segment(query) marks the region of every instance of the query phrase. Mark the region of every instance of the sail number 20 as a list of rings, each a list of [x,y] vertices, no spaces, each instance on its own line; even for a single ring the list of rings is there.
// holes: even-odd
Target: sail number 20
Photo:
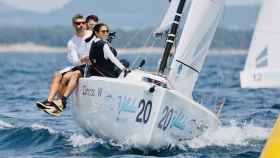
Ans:
[[[163,113],[158,125],[158,128],[164,131],[165,131],[170,124],[171,121],[173,116],[174,111],[173,108],[169,108],[167,105],[163,110]]]
[[[136,122],[142,123],[146,124],[148,121],[149,120],[152,108],[152,102],[153,101],[149,100],[147,102],[143,99],[141,99],[139,103],[138,107],[140,110],[137,115],[136,118]]]

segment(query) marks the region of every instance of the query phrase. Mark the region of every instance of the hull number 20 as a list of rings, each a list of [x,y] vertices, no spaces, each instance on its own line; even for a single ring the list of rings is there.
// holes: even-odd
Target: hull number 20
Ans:
[[[136,122],[143,123],[145,124],[148,123],[150,116],[152,108],[152,102],[153,101],[149,100],[147,102],[143,99],[141,99],[138,105],[139,110],[140,109],[136,117]]]

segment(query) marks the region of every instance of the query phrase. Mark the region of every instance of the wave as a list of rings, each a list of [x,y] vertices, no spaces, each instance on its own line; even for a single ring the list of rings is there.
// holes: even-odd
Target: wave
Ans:
[[[36,124],[32,124],[31,127],[33,130],[39,130],[43,129],[48,131],[50,134],[54,134],[57,133],[55,130],[50,127],[43,125],[42,125],[35,123]]]
[[[217,130],[211,132],[209,131],[204,132],[202,135],[191,140],[179,141],[181,142],[174,141],[170,141],[169,146],[160,150],[161,151],[171,151],[179,149],[183,151],[187,151],[195,149],[204,149],[210,147],[219,147],[244,146],[249,146],[257,143],[252,141],[262,141],[266,139],[271,133],[271,129],[257,126],[252,123],[247,123],[240,125],[233,120],[229,125],[219,127]],[[108,140],[102,140],[104,139],[93,137],[95,136],[87,137],[76,133],[69,137],[68,142],[75,148],[79,148],[96,144],[108,145],[112,148],[118,148],[119,151],[129,151],[134,148],[134,144],[131,143],[131,139],[118,143]]]
[[[13,125],[8,123],[1,120],[0,121],[0,129],[7,128],[13,128],[14,126]]]
[[[249,143],[254,140],[260,140],[260,141],[264,140],[268,137],[271,132],[270,128],[259,127],[254,125],[253,123],[245,124],[238,126],[236,122],[232,121],[229,126],[223,126],[219,127],[216,131],[212,132],[206,132],[202,135],[199,137],[195,138],[190,141],[183,142],[183,145],[187,145],[191,148],[204,148],[208,146],[216,146],[225,147],[233,145],[243,146],[247,146],[251,144]]]
[[[90,144],[101,143],[101,144],[105,142],[101,139],[98,139],[93,136],[89,137],[86,137],[82,135],[78,134],[74,133],[76,134],[74,134],[71,136],[70,137],[68,140],[73,147],[80,147],[85,146]]]

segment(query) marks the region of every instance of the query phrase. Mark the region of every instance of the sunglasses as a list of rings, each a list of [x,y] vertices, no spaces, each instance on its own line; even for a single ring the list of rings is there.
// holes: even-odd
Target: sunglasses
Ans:
[[[102,30],[98,31],[104,33],[102,34],[109,33],[109,30]]]
[[[75,25],[79,25],[83,24],[84,26],[85,22],[74,22]]]

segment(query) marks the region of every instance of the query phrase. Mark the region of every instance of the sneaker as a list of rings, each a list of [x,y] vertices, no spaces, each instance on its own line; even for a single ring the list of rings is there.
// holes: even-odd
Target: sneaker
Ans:
[[[38,102],[36,103],[37,107],[50,115],[57,117],[60,116],[63,110],[61,107],[62,105],[61,106],[57,105],[53,102],[50,102],[46,100],[42,102]]]
[[[60,105],[57,105],[57,104],[53,102],[48,102],[50,101],[46,100],[42,102],[38,102],[36,103],[37,107],[43,110],[49,109],[53,110],[57,110],[61,112],[63,111],[62,105],[63,106],[60,102],[59,104],[59,101],[55,101]]]
[[[49,100],[45,100],[41,102],[36,102],[37,107],[41,109],[48,109],[53,108],[53,104],[52,106],[51,102],[47,101]]]
[[[53,102],[58,109],[62,112],[64,110],[65,106],[63,103],[64,102],[60,99],[56,99],[58,100],[54,100]]]
[[[59,117],[61,114],[63,112],[56,108],[52,108],[48,109],[44,109],[42,110],[52,116],[57,117]]]

